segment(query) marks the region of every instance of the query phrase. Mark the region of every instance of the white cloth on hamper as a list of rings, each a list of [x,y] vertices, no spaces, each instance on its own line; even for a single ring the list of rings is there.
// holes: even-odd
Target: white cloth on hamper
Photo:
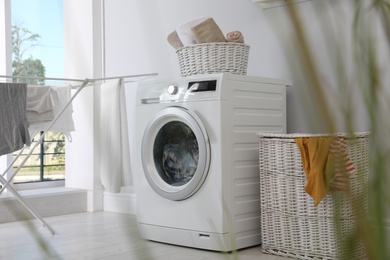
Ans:
[[[71,86],[65,86],[59,87],[52,86],[50,89],[50,97],[52,104],[55,118],[56,118],[71,99]],[[71,140],[71,132],[75,131],[75,127],[72,115],[73,111],[73,106],[70,102],[68,106],[64,111],[62,115],[58,117],[57,121],[50,127],[49,131],[56,132],[62,132],[67,136],[68,140]],[[29,128],[30,136],[33,137],[40,131],[46,131],[48,127],[49,127],[53,120],[49,120],[51,121],[40,123],[34,124],[30,124]]]
[[[177,26],[176,31],[179,38],[183,45],[184,46],[186,46],[196,44],[196,41],[193,35],[191,28],[206,20],[210,18],[211,17],[200,17],[202,18],[197,18],[193,20],[189,21],[186,22]]]
[[[111,80],[101,85],[100,119],[100,139],[101,143],[100,172],[101,181],[107,192],[117,193],[120,192],[121,186],[130,186],[132,181],[131,176],[130,153],[129,143],[125,95],[123,79]]]

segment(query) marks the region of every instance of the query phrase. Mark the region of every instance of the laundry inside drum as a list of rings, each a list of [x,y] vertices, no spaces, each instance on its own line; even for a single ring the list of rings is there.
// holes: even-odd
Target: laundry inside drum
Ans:
[[[195,135],[191,128],[186,124],[180,121],[172,121],[162,126],[155,139],[153,153],[154,163],[158,173],[163,180],[170,185],[175,186],[182,186],[189,182],[193,177],[198,167],[199,153],[198,143]]]

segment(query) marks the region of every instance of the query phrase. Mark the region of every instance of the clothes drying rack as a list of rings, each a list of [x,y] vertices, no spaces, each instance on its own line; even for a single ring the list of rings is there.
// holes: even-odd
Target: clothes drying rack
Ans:
[[[0,183],[4,185],[0,190],[0,195],[7,188],[23,206],[25,208],[41,223],[43,227],[47,228],[49,232],[53,235],[55,234],[55,231],[31,206],[18,192],[10,183],[32,154],[36,147],[42,143],[45,133],[49,131],[53,125],[60,117],[81,91],[83,89],[87,86],[94,86],[95,83],[107,80],[118,79],[138,78],[145,77],[153,77],[159,75],[156,73],[150,73],[146,74],[142,74],[122,76],[113,77],[109,77],[90,79],[86,78],[86,79],[57,78],[45,77],[36,77],[14,76],[0,75],[0,78],[24,79],[39,80],[57,81],[76,82],[82,82],[82,84],[77,86],[72,86],[73,89],[77,89],[66,104],[59,113],[52,121],[47,127],[43,133],[32,148],[30,146],[30,151],[17,168],[17,169],[12,172],[10,176],[8,176],[8,181],[5,177],[6,174],[13,166],[18,158],[21,156],[26,147],[26,145],[19,151],[17,155],[0,176]],[[126,82],[136,82],[131,80]]]

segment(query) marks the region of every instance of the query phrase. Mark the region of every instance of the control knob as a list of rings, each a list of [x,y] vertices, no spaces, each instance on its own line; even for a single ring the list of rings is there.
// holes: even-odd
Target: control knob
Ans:
[[[167,90],[170,95],[174,95],[178,93],[178,87],[174,85],[170,85]]]

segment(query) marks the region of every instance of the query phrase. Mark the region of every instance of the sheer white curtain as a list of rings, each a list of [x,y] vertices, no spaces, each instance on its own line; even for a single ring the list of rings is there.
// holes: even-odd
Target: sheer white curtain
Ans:
[[[100,169],[101,181],[107,192],[119,193],[122,186],[128,186],[132,184],[130,159],[130,155],[128,131],[126,105],[123,79],[111,80],[102,84],[101,89],[100,129],[101,131],[100,139],[101,143],[101,152]]]

